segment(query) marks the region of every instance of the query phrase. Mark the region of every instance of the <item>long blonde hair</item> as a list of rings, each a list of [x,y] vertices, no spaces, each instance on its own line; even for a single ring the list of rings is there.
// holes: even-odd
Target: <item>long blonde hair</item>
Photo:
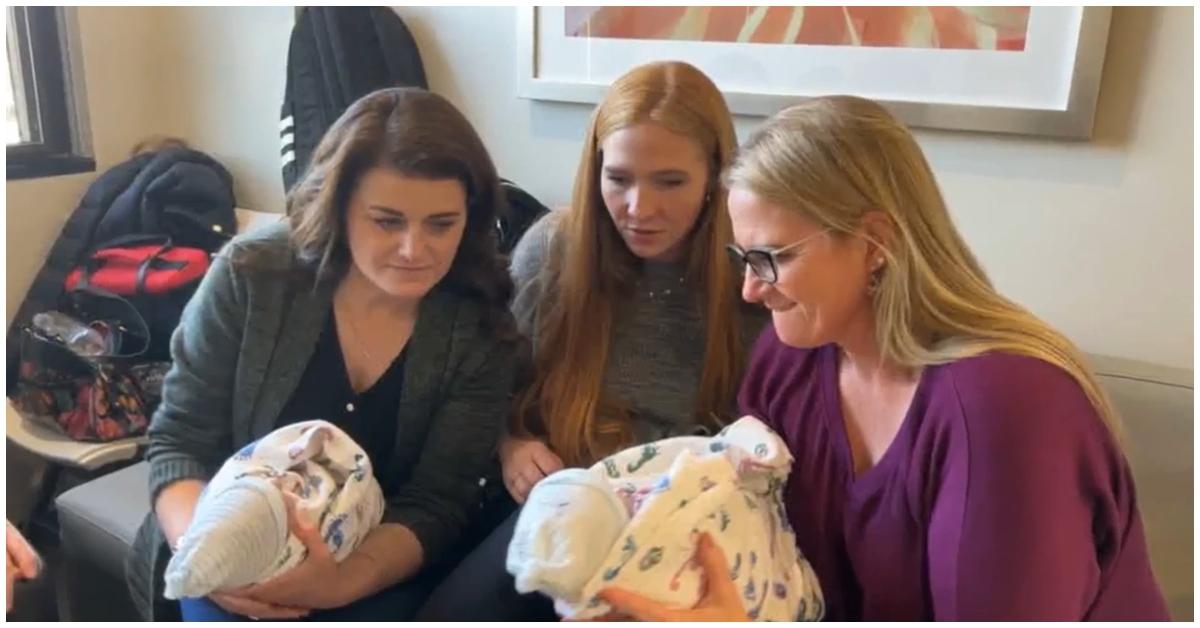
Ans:
[[[638,262],[621,239],[608,214],[600,192],[601,144],[612,133],[635,124],[653,122],[697,142],[710,158],[707,197],[692,233],[686,261],[688,282],[698,287],[706,330],[704,367],[698,387],[696,418],[709,424],[732,408],[743,363],[738,281],[722,249],[732,238],[720,173],[730,164],[736,145],[732,119],[718,88],[698,69],[682,62],[661,62],[639,66],[618,79],[609,89],[591,118],[575,180],[571,209],[561,219],[544,271],[545,290],[539,313],[533,383],[518,398],[513,429],[518,435],[544,430],[552,448],[570,465],[590,462],[630,442],[627,407],[604,391],[602,384],[613,327],[614,305],[633,283]]]
[[[998,293],[954,226],[932,172],[912,134],[880,105],[870,100],[849,96],[831,96],[811,99],[781,111],[759,128],[744,146],[725,178],[728,186],[746,189],[769,202],[800,211],[805,217],[843,236],[859,235],[863,217],[874,210],[885,212],[895,232],[890,243],[867,238],[882,251],[885,261],[874,296],[876,336],[883,359],[911,368],[945,363],[990,352],[1005,352],[1036,358],[1063,369],[1076,380],[1115,436],[1120,434],[1116,411],[1073,342],[1025,309]]]

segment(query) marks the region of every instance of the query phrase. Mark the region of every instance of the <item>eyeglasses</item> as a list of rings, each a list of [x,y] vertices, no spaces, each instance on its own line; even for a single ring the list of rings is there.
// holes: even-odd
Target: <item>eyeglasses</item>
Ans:
[[[769,284],[775,284],[779,278],[779,257],[787,252],[795,249],[815,238],[827,233],[830,229],[824,229],[796,242],[775,249],[756,247],[744,250],[734,244],[727,244],[726,248],[734,262],[744,274],[747,267],[752,271],[757,278]]]

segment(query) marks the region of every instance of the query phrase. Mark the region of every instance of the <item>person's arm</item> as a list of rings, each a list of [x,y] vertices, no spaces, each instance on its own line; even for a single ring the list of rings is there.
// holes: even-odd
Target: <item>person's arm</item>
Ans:
[[[182,479],[171,483],[161,489],[154,503],[156,516],[161,530],[168,545],[174,550],[180,537],[185,533],[193,518],[201,494],[205,486],[205,482],[197,479]]]
[[[311,609],[339,608],[365,598],[391,585],[408,579],[420,569],[425,559],[423,546],[413,531],[401,524],[385,523],[373,529],[358,547],[340,563],[335,559],[315,521],[306,521],[296,513],[294,496],[284,494],[289,510],[289,529],[305,546],[307,554],[300,564],[265,582],[240,589],[221,592],[220,597],[212,596],[215,602],[238,614],[283,619],[303,616]]]
[[[513,370],[515,355],[512,343],[480,339],[472,354],[463,361],[440,408],[436,411],[420,457],[409,481],[389,501],[383,521],[403,525],[414,533],[423,550],[425,562],[437,560],[457,538],[467,521],[468,510],[477,497],[479,479],[491,463],[498,438],[512,402]]]
[[[563,214],[553,210],[530,226],[513,250],[509,266],[509,271],[514,283],[514,294],[511,307],[519,333],[523,336],[535,340],[538,316],[545,287],[543,283],[543,271]]]
[[[339,574],[343,581],[339,585],[341,602],[348,603],[362,599],[388,587],[413,577],[426,562],[424,547],[415,533],[403,524],[385,523],[369,533],[360,546],[340,564]]]
[[[31,580],[37,577],[41,569],[41,559],[33,548],[15,526],[6,520],[6,581],[7,585],[6,612],[11,612],[14,606],[15,582],[19,580]]]
[[[213,259],[213,263],[181,317],[180,324],[171,338],[172,367],[164,379],[161,403],[155,413],[148,431],[149,441],[147,456],[150,466],[150,490],[152,503],[161,528],[169,545],[173,546],[190,522],[202,488],[231,449],[232,398],[245,313],[228,256],[233,248],[228,247]]]
[[[974,390],[960,397],[964,419],[958,429],[950,429],[942,446],[946,450],[926,538],[934,619],[961,621],[1079,621],[1085,619],[1102,586],[1100,545],[1123,543],[1113,537],[1122,506],[1117,491],[1122,473],[1120,454],[1108,446],[1101,420],[1077,386],[1067,382],[1053,390]]]
[[[289,607],[336,608],[362,599],[411,577],[426,565],[437,561],[457,541],[478,496],[479,480],[493,461],[494,449],[510,407],[515,356],[513,344],[477,337],[470,341],[471,351],[461,360],[440,407],[435,410],[421,453],[407,483],[388,499],[382,522],[342,563],[335,562],[315,527],[294,523],[293,531],[308,547],[308,556],[301,564],[269,581],[232,593],[251,600]]]
[[[531,225],[513,251],[510,268],[515,288],[514,297],[511,307],[522,340],[518,348],[514,389],[519,395],[531,386],[535,377],[534,354],[539,311],[543,297],[543,287],[541,273],[561,215],[552,212]],[[509,493],[518,504],[523,503],[533,486],[544,477],[565,467],[563,461],[548,445],[540,420],[528,420],[514,415],[501,436],[497,453],[501,466],[502,480]]]

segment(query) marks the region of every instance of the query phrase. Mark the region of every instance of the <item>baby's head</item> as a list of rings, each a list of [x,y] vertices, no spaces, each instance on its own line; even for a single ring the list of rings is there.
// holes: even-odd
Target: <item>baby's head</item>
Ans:
[[[196,517],[179,541],[178,546],[166,569],[164,595],[169,599],[203,597],[217,590],[241,587],[255,583],[265,574],[270,573],[285,556],[289,532],[286,506],[281,493],[269,479],[248,475],[231,483],[217,493],[204,492],[196,509]]]
[[[517,590],[521,592],[540,591],[557,598],[575,600],[595,571],[599,569],[613,544],[618,540],[630,517],[626,508],[601,473],[590,469],[565,469],[543,479],[531,491],[518,519],[507,557],[507,569],[515,577]]]

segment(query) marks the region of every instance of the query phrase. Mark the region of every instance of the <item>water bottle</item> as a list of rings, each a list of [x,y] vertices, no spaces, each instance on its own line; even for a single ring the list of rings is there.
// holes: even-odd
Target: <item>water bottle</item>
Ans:
[[[104,355],[107,351],[107,344],[104,337],[96,330],[81,322],[61,312],[55,311],[51,311],[36,314],[33,318],[33,325],[48,336],[60,338],[71,351],[81,356],[97,356]]]

